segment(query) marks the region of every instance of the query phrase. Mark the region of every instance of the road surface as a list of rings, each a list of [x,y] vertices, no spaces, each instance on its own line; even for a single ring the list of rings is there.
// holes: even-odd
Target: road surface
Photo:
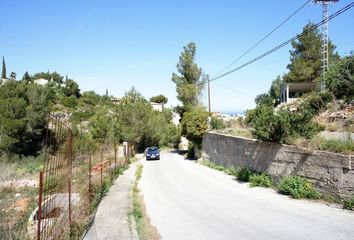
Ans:
[[[169,152],[162,153],[160,161],[144,161],[144,168],[140,186],[151,222],[159,231],[163,240],[185,240],[189,239],[198,240],[217,240],[234,239],[241,240],[245,239],[280,240],[329,239],[333,240],[348,239],[354,239],[354,213],[321,203],[304,200],[295,200],[283,195],[277,194],[274,190],[261,188],[250,188],[248,184],[238,182],[235,178],[185,159],[176,153]]]

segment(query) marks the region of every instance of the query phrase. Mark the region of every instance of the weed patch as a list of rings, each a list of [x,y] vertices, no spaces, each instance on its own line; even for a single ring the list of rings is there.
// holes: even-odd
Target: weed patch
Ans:
[[[289,195],[296,199],[304,198],[313,199],[318,199],[322,196],[321,195],[318,191],[315,190],[311,183],[310,183],[305,179],[301,177],[297,176],[290,176],[282,179],[278,186],[278,192],[285,195]]]
[[[343,204],[343,208],[346,209],[350,210],[354,210],[354,194],[351,198],[347,199],[344,200]]]
[[[268,175],[264,173],[260,174],[251,174],[253,175],[249,176],[250,186],[253,187],[263,187],[270,188],[274,186],[274,183],[271,177]]]
[[[245,182],[249,182],[250,178],[250,177],[254,172],[247,168],[242,168],[242,169],[238,171],[236,177],[237,175],[238,180]]]
[[[220,171],[224,172],[229,175],[236,176],[238,171],[238,169],[232,166],[230,167],[225,167],[221,165],[205,160],[199,162],[201,163],[201,164],[210,168]]]

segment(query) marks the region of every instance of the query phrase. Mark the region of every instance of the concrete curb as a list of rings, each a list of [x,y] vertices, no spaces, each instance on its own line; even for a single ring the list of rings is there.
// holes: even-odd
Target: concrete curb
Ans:
[[[135,180],[135,174],[137,162],[135,162],[125,171],[123,175],[118,178],[110,189],[107,195],[104,197],[97,210],[92,224],[83,239],[86,240],[103,240],[107,239],[138,240],[138,236],[136,230],[134,218],[129,216],[129,211],[131,210],[132,206],[131,192],[133,184]]]

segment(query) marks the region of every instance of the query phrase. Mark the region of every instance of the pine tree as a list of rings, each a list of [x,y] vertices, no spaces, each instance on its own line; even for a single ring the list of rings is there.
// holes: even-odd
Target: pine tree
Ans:
[[[303,29],[301,36],[296,40],[292,41],[293,50],[290,51],[290,64],[286,67],[289,69],[289,73],[284,76],[284,80],[287,82],[310,82],[319,81],[321,74],[321,57],[322,59],[321,50],[321,35],[318,29],[314,27],[314,23],[308,23]],[[333,60],[339,59],[338,53],[333,53],[336,47],[329,41],[329,60],[330,64]]]
[[[202,73],[202,69],[195,63],[196,47],[195,43],[191,42],[186,46],[184,47],[182,52],[179,58],[179,62],[177,65],[177,69],[180,75],[173,73],[172,76],[172,81],[176,84],[177,98],[183,105],[181,114],[186,111],[191,107],[198,105],[198,100],[201,90],[201,86],[198,86]]]
[[[6,66],[4,57],[3,55],[2,68],[2,79],[6,79],[7,78],[6,75]]]

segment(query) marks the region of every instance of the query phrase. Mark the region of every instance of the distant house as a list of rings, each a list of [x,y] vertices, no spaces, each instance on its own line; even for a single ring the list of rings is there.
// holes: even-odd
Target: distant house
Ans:
[[[41,79],[35,79],[34,82],[36,84],[44,86],[45,85],[49,82],[47,79],[39,78]]]
[[[164,108],[164,103],[158,103],[152,102],[150,103],[153,109],[153,110],[161,112]]]
[[[2,78],[0,82],[0,85],[2,85],[7,81],[9,80],[5,78]]]
[[[116,105],[120,104],[121,100],[122,99],[116,98],[111,98],[111,102]]]
[[[287,83],[283,84],[281,91],[280,100],[281,103],[290,102],[291,102],[302,96],[304,93],[308,93],[313,91],[316,87],[316,83],[312,82],[294,82],[292,83]]]

